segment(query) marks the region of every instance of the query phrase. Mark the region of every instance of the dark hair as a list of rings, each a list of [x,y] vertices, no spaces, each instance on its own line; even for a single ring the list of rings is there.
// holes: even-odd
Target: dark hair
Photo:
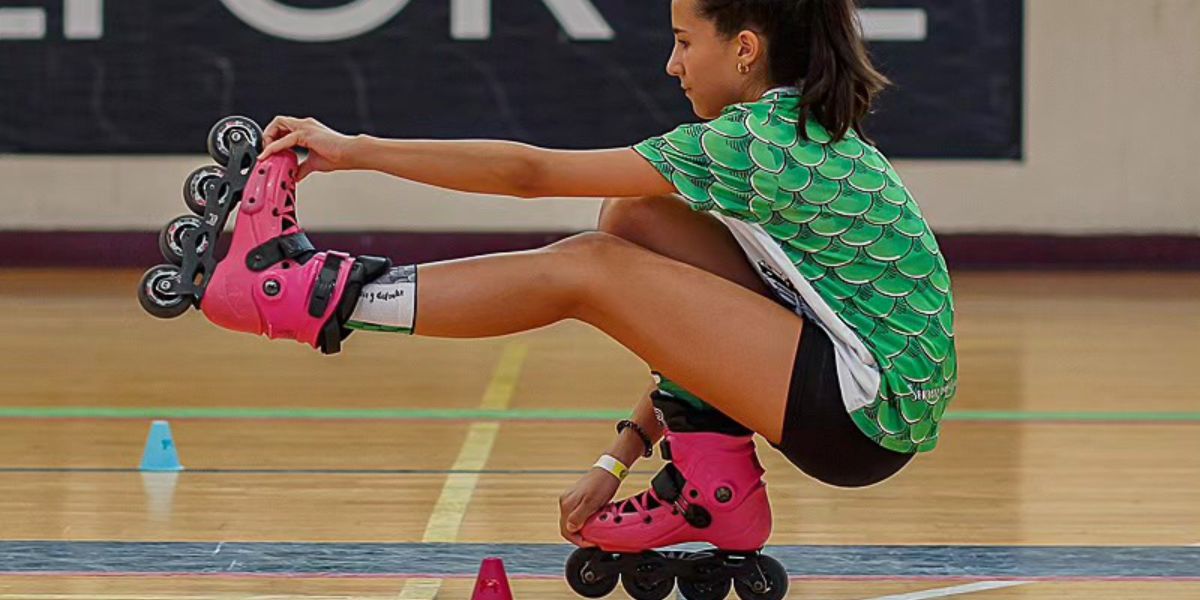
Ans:
[[[891,82],[873,66],[859,28],[856,0],[699,0],[700,15],[714,22],[719,33],[729,38],[748,28],[767,37],[770,76],[774,85],[797,85],[802,91],[802,125],[810,116],[827,129],[836,140],[842,139],[851,128],[863,136],[862,121],[870,111],[873,99]]]

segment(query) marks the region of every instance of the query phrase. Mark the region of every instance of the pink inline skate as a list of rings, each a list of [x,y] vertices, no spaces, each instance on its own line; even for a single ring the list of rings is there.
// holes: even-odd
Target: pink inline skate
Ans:
[[[213,127],[208,138],[208,153],[219,164],[200,168],[189,176],[184,187],[184,202],[194,214],[172,219],[159,236],[161,254],[173,264],[155,266],[144,275],[137,292],[143,309],[158,318],[174,318],[197,306],[213,323],[228,329],[276,338],[295,339],[329,354],[336,353],[349,331],[343,325],[355,307],[362,285],[376,279],[390,268],[390,260],[373,257],[352,257],[344,253],[316,251],[296,221],[295,190],[297,154],[286,150],[259,163],[255,160],[262,147],[262,130],[252,119],[228,116]],[[233,210],[239,213],[228,252],[223,259],[217,259],[217,243]]]
[[[676,432],[668,429],[660,448],[667,465],[653,479],[651,488],[633,497],[610,504],[587,520],[581,532],[583,538],[599,547],[575,550],[565,566],[568,583],[576,593],[588,598],[600,598],[614,590],[619,578],[628,594],[636,600],[662,600],[670,594],[677,580],[681,594],[689,600],[716,600],[726,598],[732,586],[742,600],[780,600],[785,597],[789,584],[787,573],[778,561],[760,553],[772,530],[771,511],[752,435],[711,432]],[[716,548],[699,552],[655,550],[685,542],[706,542]]]

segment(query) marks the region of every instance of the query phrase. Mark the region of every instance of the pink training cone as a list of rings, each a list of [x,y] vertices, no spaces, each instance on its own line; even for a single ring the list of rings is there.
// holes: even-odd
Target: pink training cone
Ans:
[[[486,558],[482,563],[471,600],[514,600],[503,562],[500,558]]]

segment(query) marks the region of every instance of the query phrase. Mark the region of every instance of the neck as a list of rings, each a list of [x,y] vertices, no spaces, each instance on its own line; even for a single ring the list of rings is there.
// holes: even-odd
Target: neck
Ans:
[[[753,102],[758,100],[770,90],[778,86],[773,86],[766,82],[761,81],[748,84],[741,95],[743,102]]]

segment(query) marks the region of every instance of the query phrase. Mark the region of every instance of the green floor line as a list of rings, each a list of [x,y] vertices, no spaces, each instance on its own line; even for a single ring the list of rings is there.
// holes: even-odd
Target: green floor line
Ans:
[[[518,422],[523,421],[608,421],[626,418],[628,410],[532,410],[528,409],[496,410],[464,409],[331,409],[309,408],[115,408],[93,407],[0,407],[0,418],[83,419],[206,419],[241,420],[261,419],[300,420],[421,420]],[[1045,412],[1031,411],[976,411],[962,410],[946,414],[946,421],[973,422],[1200,422],[1200,412],[1094,412],[1072,411]]]

